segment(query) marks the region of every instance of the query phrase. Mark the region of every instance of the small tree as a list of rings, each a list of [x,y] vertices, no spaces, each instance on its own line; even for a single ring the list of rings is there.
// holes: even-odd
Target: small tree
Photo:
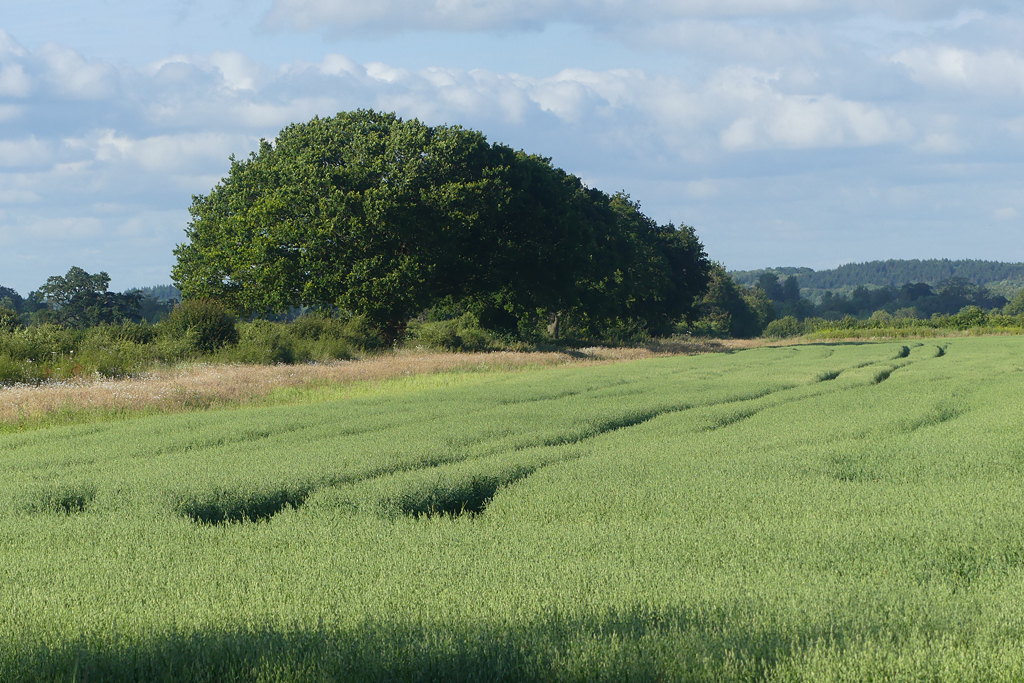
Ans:
[[[63,276],[51,276],[38,291],[38,295],[55,313],[55,323],[81,328],[89,327],[104,323],[116,323],[137,318],[142,295],[134,290],[121,294],[106,291],[111,277],[105,272],[91,275],[79,267],[73,267]]]
[[[759,336],[766,323],[772,318],[771,303],[760,288],[749,290],[736,284],[721,264],[716,263],[712,265],[707,291],[696,301],[704,327],[715,335],[747,338]]]

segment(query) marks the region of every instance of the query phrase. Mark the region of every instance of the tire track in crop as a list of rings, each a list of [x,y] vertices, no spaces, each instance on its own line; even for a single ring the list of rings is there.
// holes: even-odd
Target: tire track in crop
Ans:
[[[546,449],[582,444],[605,434],[642,425],[658,417],[698,409],[706,409],[761,400],[834,379],[847,369],[867,367],[878,362],[871,361],[845,369],[823,373],[809,384],[789,384],[702,403],[683,403],[645,410],[637,410],[597,421],[578,433],[529,441],[507,450],[478,454],[444,454],[411,462],[396,462],[351,473],[330,475],[292,487],[280,487],[260,493],[244,495],[238,492],[220,492],[181,501],[175,506],[178,513],[204,524],[264,520],[289,507],[299,508],[314,492],[342,487],[464,464],[470,461],[518,453],[537,448]],[[574,451],[569,455],[531,464],[519,463],[501,475],[477,472],[443,489],[429,490],[423,495],[404,498],[393,506],[403,514],[414,516],[440,514],[481,514],[498,490],[524,480],[544,467],[585,457],[585,451]],[[766,410],[817,397],[824,391],[834,391],[830,386],[820,391],[712,417],[709,423],[696,427],[699,432],[712,432],[746,420]],[[565,399],[608,388],[603,386],[579,391],[568,391],[535,399],[503,401],[499,406]],[[910,350],[904,345],[896,358],[907,358]],[[886,380],[891,372],[912,362],[908,361],[886,371]],[[352,435],[382,429],[350,430]],[[260,432],[261,438],[268,438],[273,434]]]
[[[398,506],[403,514],[415,516],[478,514],[482,513],[499,490],[522,481],[545,467],[586,457],[586,452],[576,451],[572,455],[529,466],[521,466],[508,476],[494,476],[478,475],[471,478],[468,484],[463,483],[413,504],[407,502]],[[583,443],[608,433],[641,425],[658,417],[700,408],[711,408],[780,396],[791,390],[810,387],[798,384],[769,389],[745,396],[733,397],[701,404],[684,404],[639,412],[600,422],[591,430],[582,434],[546,440],[538,444],[521,446],[510,453],[537,447],[555,447]],[[729,414],[715,417],[710,424],[699,430],[707,432],[719,430],[746,420],[767,410],[818,397],[823,393],[834,391],[830,386],[817,391],[812,390],[806,394],[779,401],[774,401],[762,406],[742,409]],[[907,360],[883,371],[886,377],[873,383],[885,380],[896,370],[909,366],[915,361]],[[836,379],[843,370],[839,370],[817,376],[816,383]],[[910,347],[902,346],[895,359],[909,358]],[[951,413],[942,413],[941,421],[956,417]],[[859,368],[874,365],[877,360],[855,366]],[[838,390],[844,391],[856,388],[855,385]],[[928,424],[937,423],[929,418]],[[451,496],[451,491],[461,492]]]

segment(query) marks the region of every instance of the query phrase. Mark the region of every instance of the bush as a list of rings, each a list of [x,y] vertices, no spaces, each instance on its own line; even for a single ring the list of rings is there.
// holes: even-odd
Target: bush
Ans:
[[[799,336],[804,334],[804,324],[792,316],[786,316],[770,322],[765,329],[764,336],[777,339]]]
[[[26,363],[17,361],[6,354],[0,354],[0,384],[11,384],[25,382],[31,379]]]
[[[382,334],[370,321],[365,315],[356,315],[347,320],[341,330],[341,338],[347,341],[356,347],[365,350],[373,350],[382,349],[388,346]]]
[[[962,330],[966,330],[975,327],[985,326],[988,322],[987,315],[984,310],[977,306],[965,306],[956,314],[952,315],[947,318],[947,324],[955,329]]]
[[[239,325],[240,330],[238,343],[221,354],[225,359],[240,363],[259,364],[295,363],[296,359],[296,351],[294,341],[285,324],[261,320],[255,320]]]
[[[466,313],[460,317],[448,320],[429,322],[420,322],[410,325],[409,332],[411,341],[433,348],[454,351],[482,351],[491,348],[495,345],[495,341],[488,331],[482,328],[477,317],[471,313]]]
[[[344,338],[346,325],[345,321],[323,312],[315,312],[301,315],[289,324],[289,328],[293,336],[299,339],[308,340],[319,340],[324,338],[339,339]]]
[[[157,338],[157,330],[153,325],[146,322],[135,323],[130,321],[126,321],[118,326],[110,326],[109,329],[113,337],[119,340],[132,342],[136,344],[150,344]]]
[[[173,309],[165,322],[161,323],[162,328],[171,339],[179,343],[183,352],[194,354],[210,353],[238,342],[239,336],[234,317],[218,301],[206,299],[185,300]]]
[[[877,310],[872,313],[869,319],[870,322],[878,325],[885,326],[891,324],[894,319],[893,315],[884,310]]]
[[[80,331],[52,324],[45,324],[15,330],[4,334],[0,334],[0,354],[5,354],[15,360],[42,363],[50,363],[61,357],[71,355],[78,346],[84,335]]]
[[[106,377],[115,377],[127,375],[140,370],[154,363],[159,358],[156,346],[137,342],[123,336],[121,327],[102,325],[88,330],[74,357],[75,363],[71,370],[75,374],[95,372]]]
[[[17,312],[13,309],[2,306],[0,306],[0,332],[8,332],[23,327]]]

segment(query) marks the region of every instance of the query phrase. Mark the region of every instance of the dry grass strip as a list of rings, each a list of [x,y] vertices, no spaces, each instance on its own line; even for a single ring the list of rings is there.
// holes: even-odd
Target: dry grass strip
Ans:
[[[355,360],[318,364],[264,366],[254,365],[197,364],[155,370],[139,376],[120,379],[89,378],[0,388],[0,424],[31,424],[59,415],[117,414],[185,411],[258,402],[277,389],[351,385],[414,375],[474,371],[514,371],[525,367],[606,363],[669,355],[698,353],[727,350],[727,345],[712,341],[663,342],[644,348],[590,348],[573,351],[541,352],[443,353],[418,350],[400,351]]]

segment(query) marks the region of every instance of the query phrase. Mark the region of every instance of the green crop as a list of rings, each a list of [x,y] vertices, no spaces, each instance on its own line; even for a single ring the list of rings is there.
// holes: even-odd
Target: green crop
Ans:
[[[475,377],[457,383],[399,383],[314,403],[155,416],[0,435],[0,681],[299,681],[320,680],[1015,681],[1024,678],[1024,338],[994,337],[921,342],[820,344]]]

